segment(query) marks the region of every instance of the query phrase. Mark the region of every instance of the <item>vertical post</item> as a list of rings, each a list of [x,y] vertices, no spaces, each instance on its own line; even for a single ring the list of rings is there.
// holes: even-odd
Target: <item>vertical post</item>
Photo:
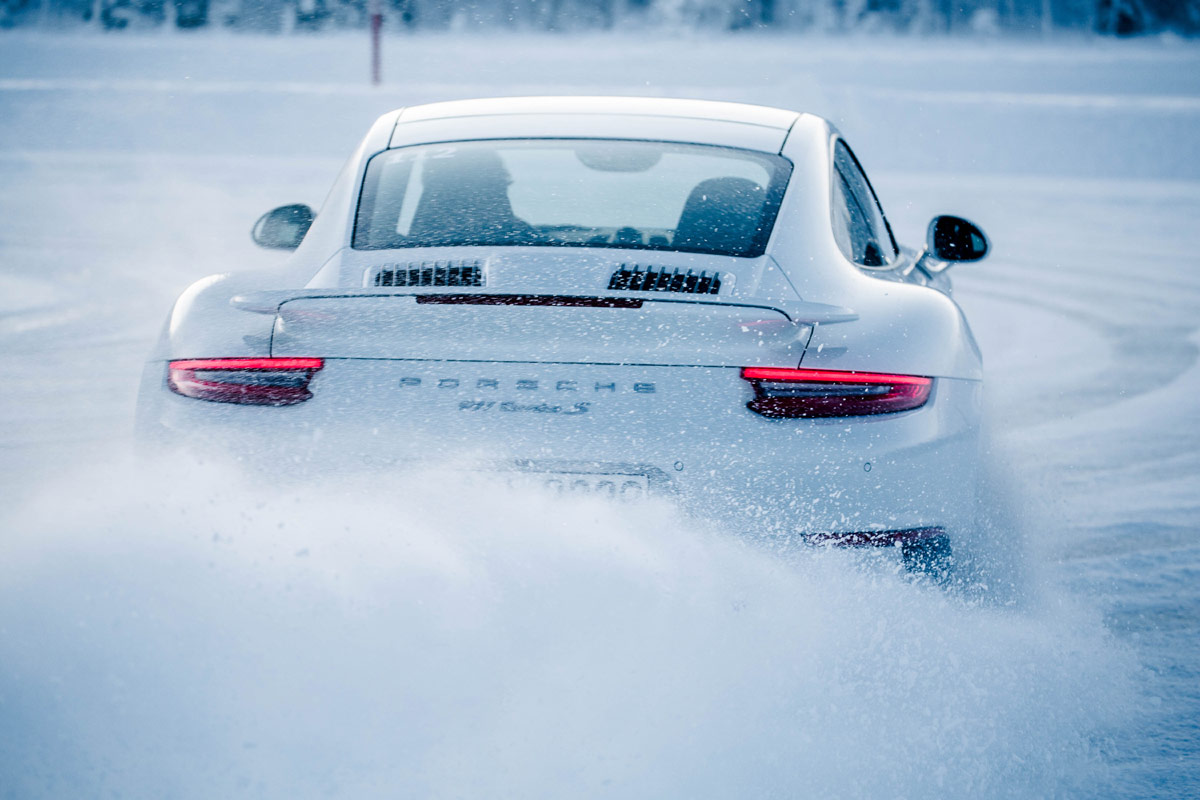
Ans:
[[[371,42],[371,81],[373,85],[379,85],[381,81],[381,32],[383,16],[382,11],[382,0],[369,0],[369,15]]]

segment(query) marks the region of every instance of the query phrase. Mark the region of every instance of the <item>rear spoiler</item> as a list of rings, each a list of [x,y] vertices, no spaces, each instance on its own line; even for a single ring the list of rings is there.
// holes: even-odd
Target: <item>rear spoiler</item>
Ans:
[[[826,325],[854,321],[859,315],[852,310],[841,306],[796,300],[764,304],[663,297],[660,293],[648,298],[644,292],[612,292],[597,296],[552,295],[520,293],[470,292],[459,289],[454,295],[463,299],[476,294],[480,295],[479,304],[497,304],[484,298],[512,297],[514,305],[582,305],[581,301],[592,300],[601,306],[607,300],[734,306],[762,309],[781,312],[795,325]],[[374,288],[331,288],[260,291],[233,297],[229,303],[235,308],[252,313],[276,315],[284,303],[296,300],[394,297],[440,297],[442,293],[415,292],[409,289]]]

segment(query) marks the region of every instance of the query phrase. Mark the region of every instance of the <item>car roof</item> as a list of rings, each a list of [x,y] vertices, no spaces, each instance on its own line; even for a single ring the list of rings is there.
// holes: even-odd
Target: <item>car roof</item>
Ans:
[[[797,112],[770,107],[730,102],[652,97],[588,96],[534,96],[448,101],[408,107],[400,115],[399,122],[481,116],[546,114],[647,116],[735,122],[787,130],[798,116]]]
[[[580,137],[646,139],[714,144],[778,153],[790,128],[800,116],[798,112],[762,106],[714,101],[643,97],[551,97],[547,96],[480,99],[443,102],[405,108],[399,113],[390,146],[474,139]]]

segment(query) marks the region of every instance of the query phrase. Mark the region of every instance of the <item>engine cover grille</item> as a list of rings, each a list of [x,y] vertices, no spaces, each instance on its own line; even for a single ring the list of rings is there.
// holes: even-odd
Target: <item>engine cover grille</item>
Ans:
[[[721,286],[720,273],[703,271],[697,274],[692,270],[683,271],[677,268],[672,270],[650,267],[642,268],[637,265],[630,266],[622,264],[611,276],[608,289],[617,290],[668,292],[695,294],[718,294]]]
[[[408,264],[386,265],[376,270],[373,281],[373,286],[386,287],[479,287],[484,286],[483,272],[479,261],[447,261],[443,262],[425,262]]]

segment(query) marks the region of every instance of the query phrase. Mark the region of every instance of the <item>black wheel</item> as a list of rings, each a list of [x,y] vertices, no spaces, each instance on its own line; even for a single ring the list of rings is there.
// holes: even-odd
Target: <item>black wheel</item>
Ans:
[[[901,544],[902,557],[905,569],[910,573],[925,575],[939,584],[947,583],[953,570],[954,562],[949,536],[941,535],[912,541],[908,541]]]

